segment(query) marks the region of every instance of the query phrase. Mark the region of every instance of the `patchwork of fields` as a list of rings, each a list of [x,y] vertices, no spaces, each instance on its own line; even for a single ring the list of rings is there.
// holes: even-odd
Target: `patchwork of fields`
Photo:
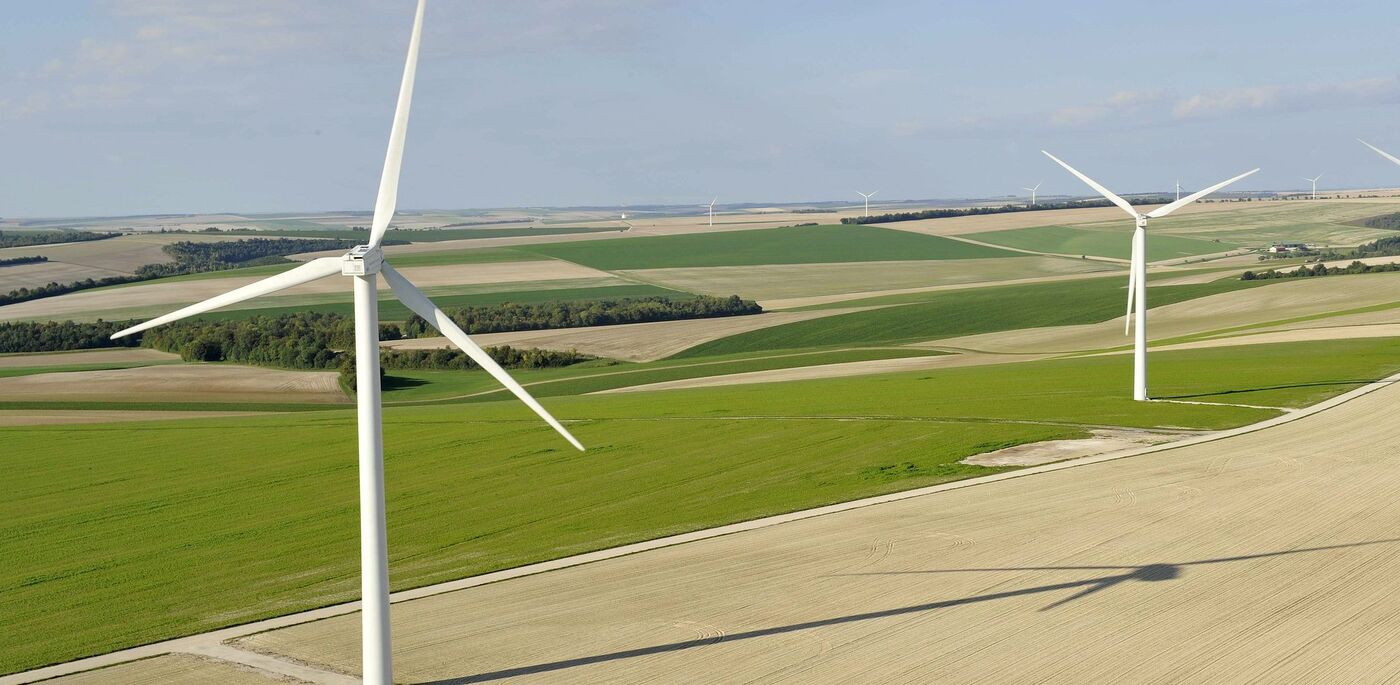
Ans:
[[[461,228],[420,240],[390,258],[444,307],[712,294],[757,299],[770,311],[746,316],[474,335],[481,344],[580,351],[603,358],[571,366],[511,371],[590,448],[576,454],[480,371],[390,371],[384,381],[391,579],[398,590],[723,524],[1020,468],[966,464],[963,459],[1008,447],[1089,437],[1092,431],[1163,431],[1176,438],[1248,425],[1309,406],[1400,370],[1400,273],[1240,281],[1253,256],[1150,270],[1151,403],[1129,400],[1130,356],[1123,354],[1124,271],[1110,260],[1127,257],[1128,227],[1116,207],[857,226],[754,227],[729,216],[723,230],[707,231],[690,217],[652,219],[654,229],[620,232],[599,216],[550,227]],[[354,415],[334,373],[194,363],[141,347],[41,354],[0,354],[0,467],[9,475],[11,496],[0,504],[0,556],[26,562],[0,566],[0,674],[353,599],[359,588]],[[1347,223],[1399,208],[1392,200],[1211,204],[1155,224],[1149,259],[1163,261],[1255,247],[1271,239],[1364,241],[1388,233]],[[0,307],[0,321],[149,317],[291,267],[277,264],[86,291]],[[217,320],[309,311],[349,312],[347,284],[332,279],[207,315]],[[301,236],[337,233],[365,217],[262,217],[263,228]],[[150,257],[168,237],[155,235],[77,245],[121,247],[95,269]],[[219,680],[219,669],[173,656],[146,663],[158,672]],[[442,338],[385,342],[400,349],[442,349]],[[383,321],[406,319],[408,311],[387,298],[380,301]],[[404,225],[446,223],[446,215],[424,215]]]

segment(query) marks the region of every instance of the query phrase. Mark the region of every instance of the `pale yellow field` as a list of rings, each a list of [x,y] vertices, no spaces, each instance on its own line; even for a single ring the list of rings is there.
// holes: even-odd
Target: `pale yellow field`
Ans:
[[[110,320],[125,318],[138,311],[150,311],[153,306],[160,305],[173,309],[205,299],[261,279],[247,276],[140,284],[117,288],[83,291],[0,307],[0,320],[64,318],[101,316]],[[404,268],[402,273],[421,288],[441,286],[589,278],[612,278],[608,273],[567,262],[550,260],[538,261],[418,267]],[[286,296],[329,293],[344,294],[349,292],[349,284],[342,278],[327,278],[283,291],[276,296],[246,301],[244,307],[272,306],[285,301]],[[380,278],[380,290],[387,290],[387,284]]]
[[[846,294],[868,295],[874,292],[894,290],[911,291],[935,286],[1005,281],[1116,270],[1114,266],[1086,260],[1026,256],[1022,257],[963,260],[931,260],[693,268],[672,268],[619,271],[625,277],[688,291],[721,296],[735,294],[758,300],[765,306],[788,306],[788,300]]]
[[[125,272],[58,262],[46,262],[42,263],[0,267],[0,293],[5,293],[21,288],[34,288],[45,285],[51,282],[66,283],[88,279],[100,279],[108,277],[127,275]]]
[[[310,402],[345,403],[351,400],[339,389],[337,373],[332,371],[294,371],[223,364],[182,364],[95,371],[62,372],[0,378],[0,396],[24,398],[29,401],[174,402]]]
[[[804,312],[770,312],[754,315],[692,320],[671,321],[579,328],[482,334],[472,336],[481,346],[508,345],[518,347],[576,351],[597,356],[630,361],[649,361],[666,357],[707,341],[781,324],[861,310],[863,308],[841,308]],[[441,336],[384,342],[383,346],[395,349],[429,349],[452,348],[451,343]]]
[[[147,348],[113,348],[67,352],[0,355],[0,368],[16,368],[114,363],[175,361],[179,359],[178,355]]]
[[[1400,627],[1400,542],[1393,525],[1400,516],[1400,425],[1391,419],[1400,388],[1391,385],[1322,413],[1255,433],[1140,456],[1035,473],[781,524],[400,603],[393,606],[396,674],[404,682],[599,683],[799,682],[804,683],[1295,683],[1392,682],[1400,678],[1393,646]],[[352,672],[359,666],[359,615],[352,614],[245,637],[238,644]]]
[[[162,234],[142,234],[138,235],[125,235],[110,239],[51,245],[8,248],[0,249],[0,258],[41,255],[48,257],[50,266],[65,265],[129,274],[141,265],[168,262],[172,259],[162,251],[163,246],[176,241],[194,241],[201,242],[234,240],[248,236],[225,236]],[[5,269],[0,269],[1,277]],[[11,269],[21,267],[5,267]],[[53,278],[44,281],[59,279]]]
[[[186,654],[168,654],[163,656],[126,663],[65,677],[60,681],[66,685],[148,685],[160,683],[178,683],[190,685],[271,685],[275,683],[292,683],[297,681],[272,677],[268,674],[224,661]]]

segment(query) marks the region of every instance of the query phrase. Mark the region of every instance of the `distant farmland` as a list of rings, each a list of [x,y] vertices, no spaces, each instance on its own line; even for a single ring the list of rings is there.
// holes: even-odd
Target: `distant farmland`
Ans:
[[[813,226],[617,239],[604,242],[580,242],[532,246],[529,251],[605,270],[729,266],[911,260],[941,260],[1015,257],[1015,253],[938,237],[867,226]]]

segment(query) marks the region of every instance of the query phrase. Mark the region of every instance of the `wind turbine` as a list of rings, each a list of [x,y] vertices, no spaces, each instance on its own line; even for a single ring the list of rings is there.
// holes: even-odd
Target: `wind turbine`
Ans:
[[[325,277],[338,275],[352,277],[354,302],[360,508],[363,682],[384,685],[392,682],[387,547],[385,514],[378,331],[377,278],[381,273],[396,297],[414,312],[425,319],[579,450],[584,450],[579,442],[418,288],[385,261],[381,245],[396,208],[398,186],[418,55],[425,0],[419,0],[375,207],[369,242],[351,249],[344,256],[315,259],[293,269],[115,333],[116,338]]]
[[[1224,187],[1257,172],[1257,168],[1162,206],[1145,214],[1137,212],[1130,203],[1046,151],[1042,150],[1043,153],[1135,219],[1136,226],[1132,240],[1127,305],[1128,312],[1125,316],[1125,336],[1135,313],[1134,400],[1147,401],[1146,314],[1146,227],[1149,219],[1163,217],[1176,210]]]
[[[1033,187],[1023,187],[1023,189],[1031,192],[1032,196],[1030,205],[1033,206],[1037,204],[1036,199],[1036,193],[1039,187],[1043,185],[1043,181],[1038,183]]]
[[[869,216],[869,199],[880,191],[876,190],[868,194],[858,191],[857,190],[858,194],[862,195],[864,199],[864,216],[867,217]]]
[[[1175,183],[1175,189],[1176,197],[1175,199],[1179,201],[1181,197],[1181,185],[1178,179]]]
[[[713,227],[713,210],[714,206],[717,201],[717,196],[706,206],[708,207],[709,227]]]
[[[1320,174],[1314,178],[1306,178],[1302,179],[1308,181],[1312,183],[1311,199],[1316,201],[1316,191],[1317,181],[1325,174]]]

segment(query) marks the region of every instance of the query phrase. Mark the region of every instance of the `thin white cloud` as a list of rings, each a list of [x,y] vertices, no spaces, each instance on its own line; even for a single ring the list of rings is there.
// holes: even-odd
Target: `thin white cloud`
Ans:
[[[1244,112],[1292,112],[1400,102],[1400,79],[1394,76],[1361,79],[1336,83],[1318,84],[1249,86],[1194,95],[1178,101],[1171,110],[1176,119],[1197,119],[1215,117]]]

